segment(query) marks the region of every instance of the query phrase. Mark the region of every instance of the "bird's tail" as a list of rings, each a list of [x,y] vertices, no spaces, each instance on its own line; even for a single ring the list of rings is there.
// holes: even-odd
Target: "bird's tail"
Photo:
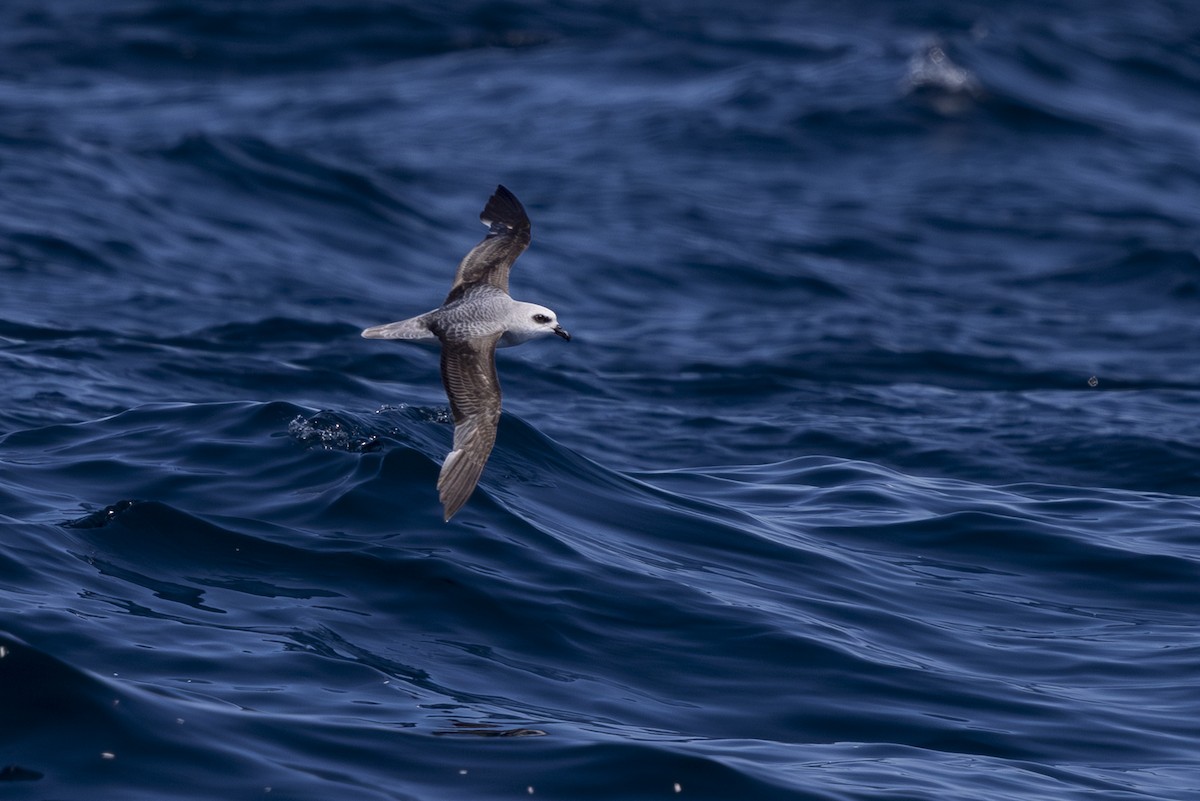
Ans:
[[[368,328],[362,331],[361,335],[365,338],[382,339],[420,340],[431,341],[437,339],[436,335],[430,330],[427,321],[428,314],[424,314],[413,318]]]

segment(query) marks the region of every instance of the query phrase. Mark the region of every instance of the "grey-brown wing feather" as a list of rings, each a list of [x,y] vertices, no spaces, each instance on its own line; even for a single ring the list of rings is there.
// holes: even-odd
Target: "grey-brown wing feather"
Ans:
[[[450,404],[455,426],[453,445],[443,464],[438,481],[439,494],[447,521],[462,507],[474,490],[494,444],[501,410],[501,393],[495,366],[495,349],[500,333],[493,336],[475,339],[443,341],[441,360],[442,379]]]
[[[449,303],[459,297],[467,286],[483,281],[491,284],[507,292],[509,275],[513,263],[528,246],[531,240],[531,227],[529,219],[522,205],[508,189],[499,185],[481,213],[480,219],[489,226],[489,232],[481,242],[467,254],[459,264],[454,282],[445,302]]]

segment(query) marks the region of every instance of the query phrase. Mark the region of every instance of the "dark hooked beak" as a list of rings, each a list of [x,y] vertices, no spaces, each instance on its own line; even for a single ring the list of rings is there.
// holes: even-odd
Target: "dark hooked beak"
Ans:
[[[571,335],[560,325],[555,325],[557,326],[553,329],[553,333],[567,341],[571,341]]]

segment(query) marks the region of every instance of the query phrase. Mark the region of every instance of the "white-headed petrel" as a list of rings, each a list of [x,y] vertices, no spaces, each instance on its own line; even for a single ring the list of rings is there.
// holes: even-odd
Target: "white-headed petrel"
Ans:
[[[530,244],[530,221],[520,201],[501,184],[488,201],[479,218],[490,227],[486,237],[461,260],[449,294],[440,308],[409,319],[365,329],[361,335],[366,338],[424,341],[438,340],[441,344],[441,373],[455,425],[453,445],[442,466],[437,484],[446,522],[457,512],[472,494],[495,442],[501,410],[501,393],[495,366],[495,348],[516,345],[551,333],[570,341],[570,334],[558,323],[555,312],[539,305],[512,300],[507,290],[511,265]]]

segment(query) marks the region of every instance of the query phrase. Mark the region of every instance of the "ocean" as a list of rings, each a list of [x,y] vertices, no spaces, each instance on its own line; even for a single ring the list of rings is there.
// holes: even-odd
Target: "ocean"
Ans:
[[[0,19],[0,800],[659,799],[862,801],[1200,799],[1200,8],[1189,2],[917,2],[480,0],[434,4],[396,0],[8,0]],[[496,446],[474,497],[446,524],[434,485],[453,433],[434,348],[361,339],[359,330],[438,307],[460,259],[484,234],[478,212],[499,183],[529,209],[534,242],[512,270],[512,296],[551,307],[572,335],[499,351],[505,405]]]

